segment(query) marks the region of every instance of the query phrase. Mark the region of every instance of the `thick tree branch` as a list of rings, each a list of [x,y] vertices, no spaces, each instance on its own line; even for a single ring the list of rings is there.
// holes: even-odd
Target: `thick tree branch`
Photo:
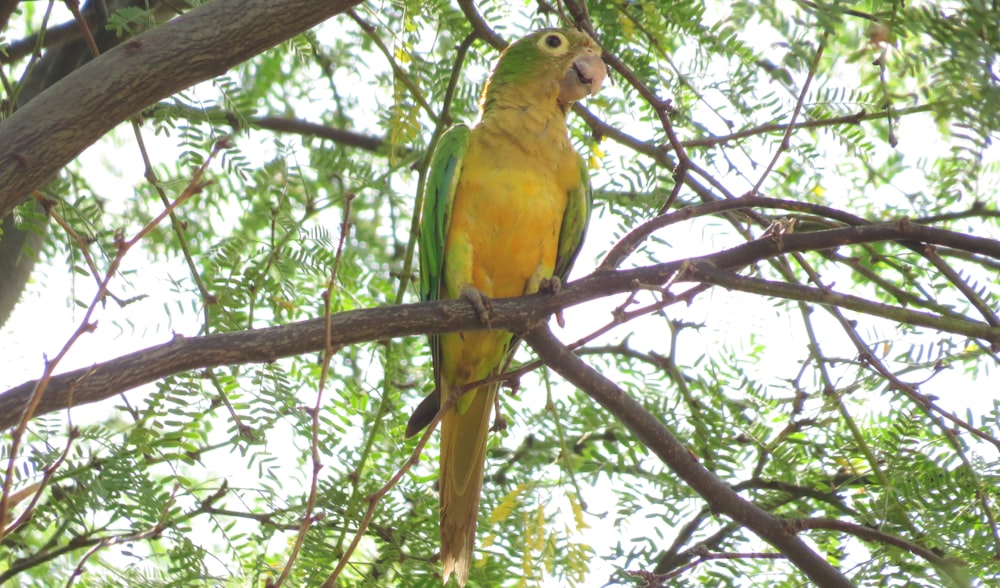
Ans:
[[[337,346],[419,334],[434,334],[485,329],[472,308],[465,301],[446,301],[350,311],[331,316],[331,339],[324,336],[324,318],[264,329],[187,339],[181,338],[84,369],[52,377],[35,414],[101,400],[168,375],[213,366],[273,361],[279,358],[326,349],[326,344]],[[542,322],[558,311],[590,300],[649,287],[660,287],[682,269],[707,264],[719,269],[734,269],[789,252],[827,249],[843,245],[881,241],[921,241],[963,248],[1000,258],[1000,242],[904,222],[859,226],[763,238],[720,252],[690,260],[681,260],[624,271],[603,271],[563,286],[559,292],[493,301],[490,327],[520,333]],[[36,382],[27,382],[0,395],[0,431],[17,423]],[[1000,328],[970,319],[938,326],[968,332],[995,345],[1000,345]]]
[[[638,226],[619,240],[600,264],[599,269],[612,269],[616,267],[647,238],[656,231],[671,225],[697,217],[753,208],[768,208],[808,214],[854,226],[874,225],[871,221],[840,209],[807,202],[755,196],[746,196],[736,199],[717,200],[683,207],[674,212],[659,215]],[[997,246],[987,246],[986,251],[970,250],[996,257],[1000,252],[1000,243],[986,239]],[[919,252],[922,247],[920,243],[909,242],[903,244],[912,250]],[[916,227],[925,224],[913,221],[899,221],[909,223]],[[939,230],[928,227],[931,230]]]
[[[777,548],[817,585],[825,587],[849,587],[854,585],[836,569],[799,539],[784,521],[740,497],[731,487],[701,465],[660,421],[611,381],[582,361],[556,339],[545,324],[523,334],[524,339],[547,365],[590,396],[624,423],[637,438],[708,502],[713,512],[722,513],[740,523]]]
[[[262,329],[192,338],[177,336],[170,342],[144,349],[88,368],[71,371],[51,378],[46,391],[36,410],[38,415],[73,406],[98,401],[169,375],[202,368],[243,363],[268,363],[280,358],[324,349],[327,343],[325,331],[326,318],[319,318],[306,321]],[[428,332],[446,332],[460,329],[475,330],[479,322],[473,310],[461,302],[446,302],[367,309],[340,313],[331,317],[330,346],[336,346]],[[11,389],[0,396],[0,429],[6,429],[17,423],[37,381],[30,381]],[[497,320],[494,325],[502,329],[507,321]],[[502,301],[497,301],[499,307],[506,308]],[[444,328],[434,331],[435,324]]]
[[[75,71],[12,115],[0,128],[0,216],[4,215],[77,155],[115,126],[148,105],[199,82],[221,74],[237,64],[358,4],[362,0],[334,0],[317,3],[288,0],[215,0],[130,40]]]

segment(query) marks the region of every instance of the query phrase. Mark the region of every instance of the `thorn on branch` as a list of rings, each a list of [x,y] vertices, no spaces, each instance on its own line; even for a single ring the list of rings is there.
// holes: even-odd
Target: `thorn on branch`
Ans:
[[[657,97],[651,104],[651,105],[655,110],[660,111],[670,116],[676,115],[676,110],[672,104],[672,99],[661,99]]]
[[[612,315],[615,321],[620,323],[626,321],[626,308],[635,303],[637,294],[641,286],[640,282],[636,279],[631,282],[632,290],[626,300],[612,311]]]

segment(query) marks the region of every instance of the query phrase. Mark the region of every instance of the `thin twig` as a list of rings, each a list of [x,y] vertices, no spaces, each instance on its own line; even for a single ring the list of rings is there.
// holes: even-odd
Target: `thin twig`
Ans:
[[[795,106],[790,120],[780,143],[771,160],[750,192],[751,195],[757,195],[762,185],[777,163],[784,152],[790,148],[790,139],[797,119],[801,111],[811,83],[817,72],[819,64],[826,46],[826,36],[825,32],[821,39],[812,63],[809,69]]]
[[[320,455],[320,435],[322,400],[328,377],[330,364],[333,356],[341,347],[332,344],[330,337],[332,330],[330,323],[332,312],[331,302],[336,287],[339,268],[346,240],[350,227],[350,216],[352,197],[346,197],[345,201],[337,249],[324,294],[324,315],[327,335],[315,404],[310,411],[310,458],[312,465],[310,488],[301,522],[290,554],[279,577],[273,584],[274,588],[280,587],[289,577],[306,537],[308,530],[314,521],[313,513],[318,494],[319,473],[323,466]]]

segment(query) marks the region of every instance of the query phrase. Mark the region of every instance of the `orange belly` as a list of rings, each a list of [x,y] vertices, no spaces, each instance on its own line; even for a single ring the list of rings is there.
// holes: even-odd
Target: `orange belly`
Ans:
[[[551,278],[556,260],[560,231],[570,188],[579,177],[573,161],[566,163],[549,161],[517,151],[513,153],[492,152],[482,143],[473,138],[470,142],[456,191],[447,238],[445,277],[447,295],[452,298],[459,297],[463,289],[470,286],[493,298],[515,297],[535,291],[541,278]],[[447,359],[443,375],[448,384],[457,385],[484,378],[503,361],[511,334],[501,331],[485,331],[442,336],[442,356]]]

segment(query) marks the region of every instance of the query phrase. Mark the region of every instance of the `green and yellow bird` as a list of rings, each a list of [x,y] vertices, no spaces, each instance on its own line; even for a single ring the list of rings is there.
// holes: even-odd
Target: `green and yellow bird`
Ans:
[[[572,103],[598,91],[607,73],[599,47],[587,34],[571,29],[545,29],[529,35],[510,45],[502,54],[482,93],[479,120],[472,128],[458,124],[443,135],[433,157],[420,230],[421,293],[425,300],[467,298],[474,302],[533,293],[554,276],[564,280],[579,251],[591,211],[591,192],[586,164],[570,144],[565,118]],[[445,583],[453,572],[462,586],[467,582],[473,551],[488,432],[498,386],[495,382],[466,392],[441,418],[440,495],[441,556]],[[407,427],[407,437],[423,429],[456,388],[498,374],[512,350],[512,334],[490,330],[430,337],[436,389],[415,411]]]

